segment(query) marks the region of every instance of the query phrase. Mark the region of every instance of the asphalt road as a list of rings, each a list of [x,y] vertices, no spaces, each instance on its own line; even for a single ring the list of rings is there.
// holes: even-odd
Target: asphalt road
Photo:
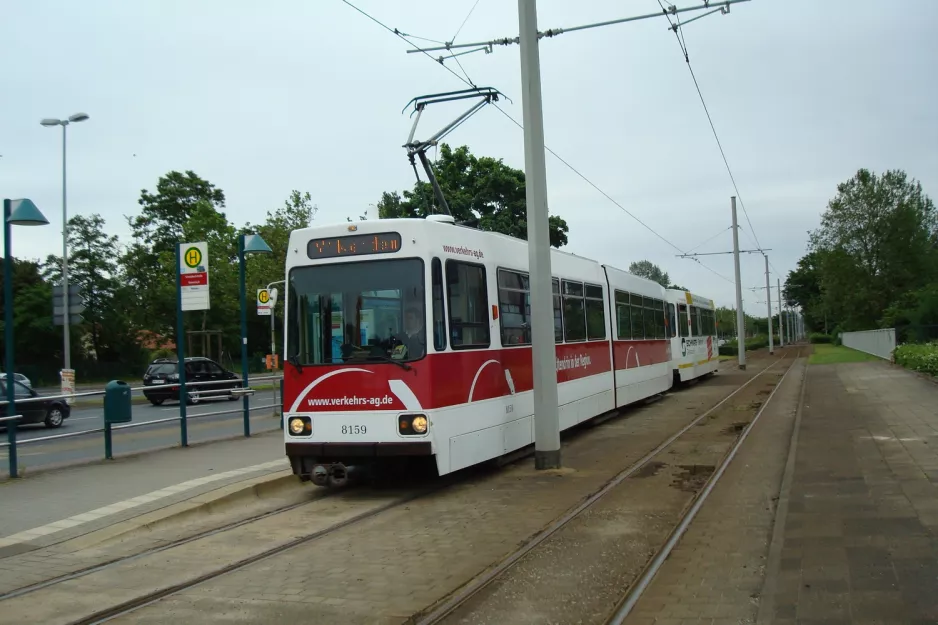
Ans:
[[[104,459],[104,434],[93,430],[104,428],[102,407],[75,407],[60,429],[47,429],[42,424],[17,427],[18,461],[21,472],[62,464]],[[133,424],[148,424],[130,428],[115,425],[112,439],[114,455],[139,452],[180,445],[179,403],[166,401],[161,407],[148,404],[133,404]],[[196,405],[187,406],[188,439],[191,444],[243,434],[243,416],[241,400],[235,401],[222,398],[201,401]],[[279,429],[279,416],[273,415],[280,396],[272,390],[257,391],[250,399],[250,423],[252,433]],[[3,446],[0,450],[0,478],[8,475],[8,449]],[[90,432],[85,435],[28,443],[27,441],[65,434],[74,434],[81,432]],[[6,431],[0,433],[0,442],[6,442]],[[174,421],[150,423],[175,417]],[[223,411],[233,411],[226,414],[209,414]]]

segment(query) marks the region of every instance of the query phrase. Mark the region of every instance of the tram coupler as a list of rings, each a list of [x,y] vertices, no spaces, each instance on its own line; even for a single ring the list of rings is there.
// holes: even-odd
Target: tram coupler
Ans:
[[[347,484],[349,475],[348,469],[343,463],[333,463],[328,465],[318,464],[312,468],[310,479],[315,485],[319,486],[340,487]]]
[[[328,475],[328,480],[329,486],[338,487],[346,485],[348,481],[348,471],[345,465],[341,463],[335,463],[329,466]]]

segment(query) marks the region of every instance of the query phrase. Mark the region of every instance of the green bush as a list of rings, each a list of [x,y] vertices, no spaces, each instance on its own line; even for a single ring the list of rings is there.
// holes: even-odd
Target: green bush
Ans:
[[[822,333],[812,333],[810,336],[810,343],[815,344],[825,344],[833,342],[833,338],[831,335]]]
[[[897,347],[894,353],[894,358],[896,363],[906,368],[938,377],[938,342],[924,344],[904,344]]]
[[[746,351],[750,351],[768,347],[768,335],[760,335],[755,337],[747,338],[745,343],[746,347]],[[719,355],[734,356],[738,354],[737,343],[736,341],[731,341],[719,347]]]

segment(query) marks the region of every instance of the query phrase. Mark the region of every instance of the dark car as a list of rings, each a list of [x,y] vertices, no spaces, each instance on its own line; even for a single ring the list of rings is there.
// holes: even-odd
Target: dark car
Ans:
[[[202,357],[185,358],[186,384],[197,382],[212,382],[208,384],[200,384],[187,388],[187,404],[195,404],[202,398],[217,398],[226,397],[231,400],[235,400],[239,397],[213,392],[205,395],[206,391],[241,388],[242,384],[238,375],[225,369],[215,361]],[[152,362],[143,377],[144,395],[153,405],[158,406],[167,400],[178,400],[179,396],[178,360],[161,358]]]
[[[22,415],[22,419],[17,421],[17,425],[35,424],[42,423],[48,428],[56,428],[61,427],[64,421],[70,414],[70,407],[64,399],[45,399],[23,403],[18,403],[23,400],[40,397],[39,393],[17,381],[14,381],[15,414]],[[0,392],[2,392],[2,400],[6,399],[7,388],[5,376],[0,382]],[[7,407],[4,403],[0,408],[0,416],[4,417],[8,416]],[[4,427],[4,423],[0,421],[0,427]]]

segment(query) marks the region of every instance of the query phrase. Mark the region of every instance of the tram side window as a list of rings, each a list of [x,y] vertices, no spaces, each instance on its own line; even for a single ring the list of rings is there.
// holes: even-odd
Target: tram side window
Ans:
[[[584,288],[583,283],[562,280],[562,286],[564,337],[566,342],[582,341],[586,340],[586,319],[584,299]]]
[[[445,350],[447,342],[446,338],[445,315],[442,264],[439,258],[433,258],[431,266],[432,280],[432,315],[434,347],[436,351],[441,351]]]
[[[700,336],[701,330],[699,324],[698,310],[696,306],[690,306],[690,336]]]
[[[631,323],[632,333],[632,339],[640,340],[645,338],[645,332],[643,320],[643,299],[641,295],[630,294]]]
[[[657,319],[660,315],[660,312],[656,312],[655,307],[655,301],[653,298],[643,297],[644,309],[644,327],[645,339],[652,339],[656,338],[657,326]]]
[[[585,284],[585,298],[587,329],[587,340],[603,340],[606,338],[603,293],[602,287],[597,285]]]
[[[665,302],[662,300],[655,300],[656,320],[656,336],[660,339],[664,339],[668,338],[667,327],[667,322],[665,314]]]
[[[454,349],[484,348],[490,346],[490,334],[486,278],[484,266],[457,261],[446,260],[447,301],[450,329],[450,343]]]
[[[497,273],[498,283],[499,313],[502,346],[507,347],[525,345],[531,345],[531,320],[529,275],[520,272],[499,269]]]
[[[715,335],[715,322],[714,311],[712,310],[703,309],[702,314],[705,318],[704,331],[704,335],[711,336]]]
[[[677,329],[675,315],[675,305],[672,303],[667,303],[667,319],[668,337],[673,338],[677,336]]]
[[[555,343],[563,343],[563,329],[562,308],[560,292],[559,278],[552,278],[553,305],[554,323]]]
[[[678,304],[678,324],[680,336],[685,337],[690,336],[689,329],[687,304]]]
[[[618,340],[627,340],[632,338],[631,325],[631,314],[629,302],[629,293],[616,290],[615,295],[616,325]]]

